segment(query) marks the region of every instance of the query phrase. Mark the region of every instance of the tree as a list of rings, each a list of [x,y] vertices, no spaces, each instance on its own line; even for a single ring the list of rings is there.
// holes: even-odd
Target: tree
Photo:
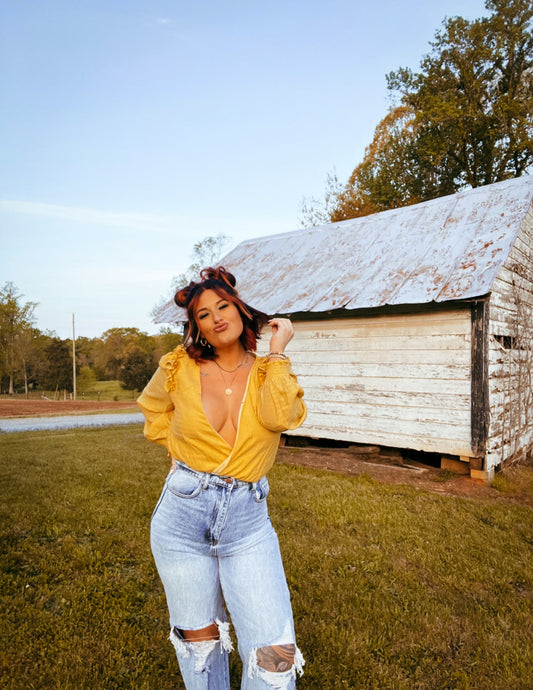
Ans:
[[[156,346],[153,354],[155,366],[160,358],[165,354],[175,349],[179,345],[181,344],[183,339],[181,335],[174,332],[168,327],[161,327],[159,333],[155,336]]]
[[[63,340],[58,337],[50,337],[45,349],[46,361],[46,366],[39,379],[40,388],[46,390],[73,390],[73,384],[71,346],[71,340]]]
[[[9,394],[14,395],[14,380],[17,370],[22,366],[29,349],[28,342],[31,337],[31,328],[34,321],[34,313],[37,303],[33,302],[21,302],[22,296],[16,287],[12,282],[6,282],[0,290],[0,355],[2,366],[9,378]]]
[[[533,164],[533,2],[529,0],[487,0],[485,7],[493,12],[491,16],[470,22],[458,16],[444,23],[444,30],[436,34],[432,52],[423,58],[421,72],[413,73],[407,69],[401,69],[388,75],[389,89],[401,93],[402,103],[414,109],[417,132],[416,150],[425,168],[436,173],[436,178],[426,191],[425,197],[429,198],[465,187],[475,187],[522,175]]]
[[[97,368],[104,371],[107,379],[112,380],[118,380],[119,378],[125,349],[129,344],[133,343],[146,352],[151,354],[155,347],[155,341],[153,336],[150,336],[136,328],[111,328],[104,332],[101,338],[94,349],[94,363]]]
[[[124,349],[121,359],[118,378],[123,387],[129,390],[139,390],[143,389],[150,379],[154,371],[154,364],[152,356],[144,350],[137,344],[130,342]]]
[[[329,204],[333,211],[328,217],[333,221],[406,205],[454,193],[463,188],[481,186],[524,174],[533,167],[533,0],[487,0],[485,6],[491,15],[470,22],[461,17],[447,19],[431,44],[431,51],[422,60],[419,73],[403,67],[387,76],[388,88],[399,100],[378,126],[362,163],[356,167],[347,183]]]
[[[158,304],[154,306],[150,315],[155,317],[158,313],[169,301],[173,299],[175,292],[180,288],[186,285],[192,280],[198,280],[201,269],[211,266],[215,266],[219,261],[230,238],[222,233],[215,236],[208,236],[198,242],[194,245],[192,257],[193,261],[186,271],[178,275],[173,277],[170,290],[170,296],[166,298],[161,298]]]
[[[336,207],[331,217],[332,222],[363,216],[390,208],[420,201],[422,197],[421,187],[425,176],[419,165],[414,149],[417,133],[414,109],[410,106],[394,106],[376,127],[373,140],[366,149],[363,161],[356,167],[338,198]]]

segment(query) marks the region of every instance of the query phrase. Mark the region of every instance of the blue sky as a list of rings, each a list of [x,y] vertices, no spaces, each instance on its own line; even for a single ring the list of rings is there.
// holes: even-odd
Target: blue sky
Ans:
[[[149,311],[169,289],[171,278],[189,266],[194,243],[222,232],[231,238],[228,249],[244,239],[297,229],[302,197],[321,196],[328,172],[334,169],[343,181],[360,161],[376,126],[390,105],[385,74],[401,66],[416,68],[445,17],[459,15],[472,20],[486,13],[482,0],[404,0],[365,2],[358,0],[214,1],[144,0],[2,0],[0,24],[0,144],[0,285],[12,280],[28,300],[38,302],[37,326],[70,338],[74,312],[77,334],[95,338],[111,327],[130,326],[155,334]]]

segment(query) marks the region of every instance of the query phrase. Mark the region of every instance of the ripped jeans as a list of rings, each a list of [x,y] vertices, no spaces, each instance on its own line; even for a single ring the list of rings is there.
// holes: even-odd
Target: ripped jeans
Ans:
[[[231,478],[197,472],[178,461],[168,477],[152,517],[151,530],[151,545],[157,568],[165,590],[170,620],[170,639],[175,647],[182,676],[188,690],[229,690],[228,653],[232,648],[225,608],[228,612],[237,635],[239,653],[243,663],[242,690],[293,690],[297,671],[302,674],[303,659],[297,647],[287,669],[273,671],[257,661],[263,650],[295,644],[292,610],[277,537],[268,515],[266,498],[269,489],[266,477],[255,483],[248,483]],[[185,639],[183,631],[202,630],[215,622],[218,628],[218,639],[196,642]]]

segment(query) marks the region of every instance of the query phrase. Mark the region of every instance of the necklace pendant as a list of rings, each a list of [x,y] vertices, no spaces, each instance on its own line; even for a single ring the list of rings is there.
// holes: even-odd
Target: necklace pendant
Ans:
[[[228,396],[232,395],[232,389],[230,388],[226,388],[225,390],[225,394]]]

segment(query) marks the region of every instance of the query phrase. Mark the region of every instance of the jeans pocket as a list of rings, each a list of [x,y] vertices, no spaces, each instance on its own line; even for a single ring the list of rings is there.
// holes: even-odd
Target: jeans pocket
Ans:
[[[187,499],[196,497],[200,492],[202,488],[202,478],[195,474],[177,467],[169,479],[168,486],[169,491],[176,496]]]
[[[268,496],[269,490],[269,484],[268,480],[266,476],[265,476],[257,482],[256,488],[254,494],[254,500],[258,503],[264,502]]]

